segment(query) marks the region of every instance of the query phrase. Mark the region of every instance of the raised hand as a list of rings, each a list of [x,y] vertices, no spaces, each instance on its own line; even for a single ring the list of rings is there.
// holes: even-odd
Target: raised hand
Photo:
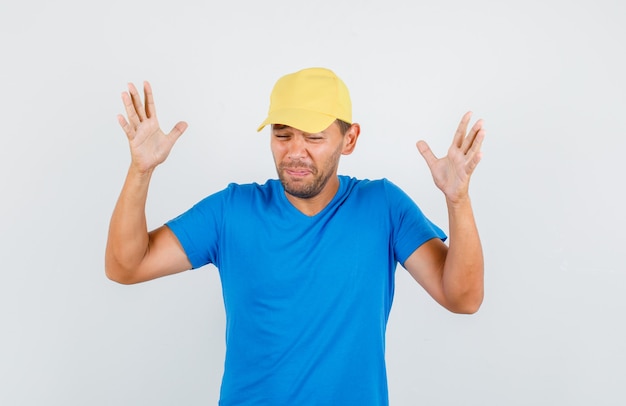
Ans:
[[[469,182],[472,174],[482,157],[481,147],[485,134],[482,120],[478,120],[468,133],[467,129],[471,118],[471,112],[467,112],[463,117],[457,129],[447,155],[439,159],[435,156],[426,142],[420,141],[416,144],[419,151],[426,161],[436,185],[444,194],[449,202],[453,204],[460,202],[468,197]]]
[[[131,82],[128,86],[128,92],[122,92],[122,98],[128,120],[122,115],[118,115],[118,121],[128,138],[131,152],[131,164],[141,173],[150,172],[167,158],[174,144],[187,128],[187,123],[182,121],[177,123],[167,136],[160,128],[156,115],[156,111],[151,87],[148,82],[144,82],[144,94],[145,108],[136,88]]]

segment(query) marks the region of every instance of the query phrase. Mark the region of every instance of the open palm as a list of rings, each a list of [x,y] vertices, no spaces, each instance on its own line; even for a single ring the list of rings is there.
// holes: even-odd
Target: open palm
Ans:
[[[140,172],[149,172],[166,159],[174,144],[186,129],[188,124],[181,121],[166,135],[160,128],[156,115],[156,111],[151,87],[148,82],[144,82],[144,92],[145,108],[136,87],[132,84],[128,84],[128,92],[123,92],[122,97],[128,120],[122,115],[118,115],[118,120],[129,141],[132,163]]]
[[[469,111],[463,117],[457,129],[447,155],[441,158],[435,156],[426,142],[420,140],[417,144],[417,148],[424,158],[430,170],[436,185],[444,194],[449,201],[453,203],[459,202],[467,197],[468,193],[470,177],[482,157],[481,147],[485,134],[482,120],[478,120],[468,133],[467,128],[472,115]]]

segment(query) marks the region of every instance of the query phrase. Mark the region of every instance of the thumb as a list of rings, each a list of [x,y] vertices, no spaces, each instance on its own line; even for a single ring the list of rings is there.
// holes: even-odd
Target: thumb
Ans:
[[[437,160],[436,156],[433,153],[428,145],[425,141],[418,141],[416,144],[418,150],[425,160],[428,166],[431,167]]]
[[[174,126],[168,135],[168,138],[172,137],[172,142],[175,142],[184,132],[187,129],[188,125],[185,121],[181,121]]]

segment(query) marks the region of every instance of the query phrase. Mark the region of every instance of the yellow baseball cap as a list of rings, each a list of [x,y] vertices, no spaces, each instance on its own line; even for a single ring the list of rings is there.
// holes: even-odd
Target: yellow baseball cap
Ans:
[[[352,110],[349,92],[343,81],[331,70],[324,68],[308,68],[281,77],[275,84],[270,97],[270,105],[268,116],[258,128],[257,131],[261,131],[267,124],[280,124],[289,126],[308,133],[317,133],[327,129],[337,118],[352,125]]]

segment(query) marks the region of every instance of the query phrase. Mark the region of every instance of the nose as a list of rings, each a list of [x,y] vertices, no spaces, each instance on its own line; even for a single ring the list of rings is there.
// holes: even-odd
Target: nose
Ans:
[[[303,158],[307,155],[305,142],[302,136],[295,136],[290,139],[288,144],[287,157],[291,159],[299,159]]]

